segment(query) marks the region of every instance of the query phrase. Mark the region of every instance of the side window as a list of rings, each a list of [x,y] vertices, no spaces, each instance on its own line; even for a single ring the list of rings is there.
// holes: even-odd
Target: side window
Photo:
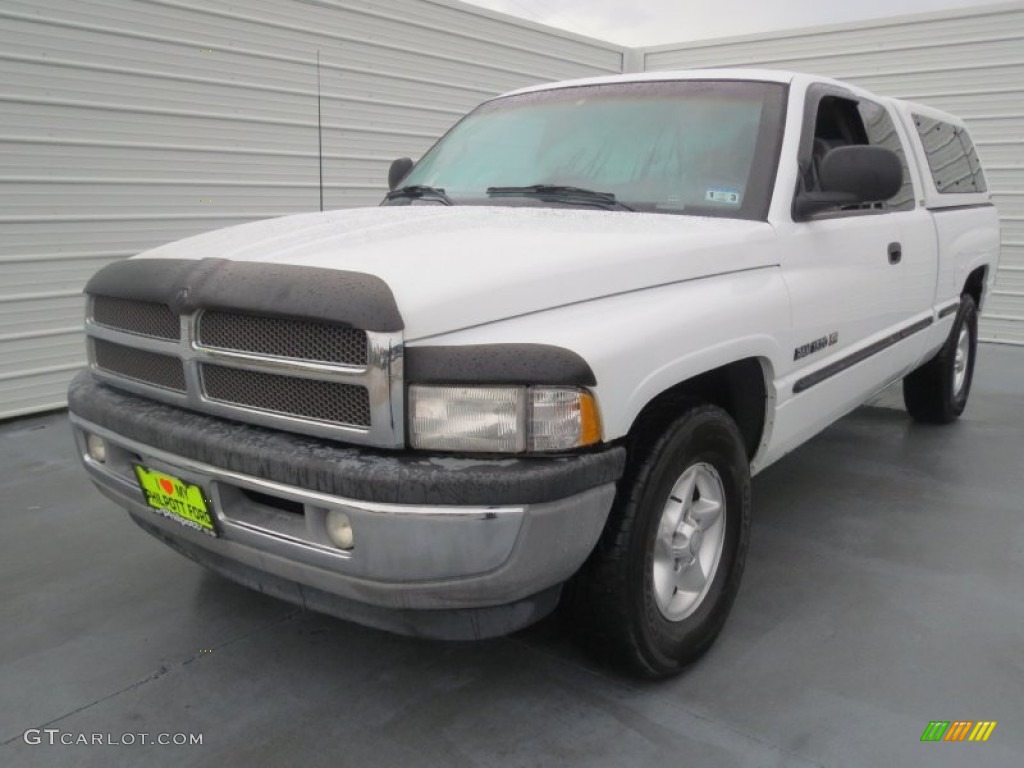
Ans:
[[[899,157],[903,170],[903,184],[899,192],[886,202],[885,209],[891,211],[912,210],[915,206],[914,191],[904,148],[891,117],[885,108],[873,102],[831,95],[826,95],[819,100],[814,122],[814,132],[811,154],[804,179],[805,189],[815,189],[821,163],[828,152],[838,147],[853,145],[869,145],[878,146],[891,150]]]
[[[904,147],[891,117],[884,107],[871,101],[861,100],[858,104],[858,110],[864,125],[869,144],[891,150],[899,157],[903,171],[903,185],[897,194],[887,202],[889,210],[912,210],[915,206],[913,185]]]
[[[973,143],[965,129],[931,118],[915,114],[914,121],[924,149],[931,174],[937,190],[944,194],[987,192],[987,185]]]

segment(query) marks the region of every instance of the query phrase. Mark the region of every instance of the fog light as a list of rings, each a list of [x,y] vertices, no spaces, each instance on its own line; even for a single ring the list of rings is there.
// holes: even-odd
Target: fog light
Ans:
[[[90,458],[99,463],[105,463],[107,459],[107,449],[105,441],[98,436],[89,433],[86,438],[87,450]]]
[[[326,516],[326,525],[327,535],[336,546],[342,549],[348,550],[354,548],[354,534],[350,519],[346,513],[336,510],[329,510]]]

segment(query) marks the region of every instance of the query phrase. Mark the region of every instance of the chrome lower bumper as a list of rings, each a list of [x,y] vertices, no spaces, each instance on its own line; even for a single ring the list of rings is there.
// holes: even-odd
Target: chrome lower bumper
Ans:
[[[511,631],[541,617],[558,598],[549,591],[568,579],[586,559],[602,530],[616,490],[612,482],[550,502],[512,505],[444,505],[376,503],[326,494],[216,467],[131,440],[71,413],[75,437],[84,466],[99,489],[133,516],[145,529],[213,569],[278,596],[359,622],[402,632],[440,637],[479,637]],[[161,516],[145,504],[131,465],[135,461],[201,486],[212,503],[219,534],[216,538]],[[327,537],[324,520],[331,509],[343,510],[352,522],[355,545],[351,550],[339,550]],[[500,607],[515,608],[500,621],[459,620],[454,626],[442,614],[462,615],[468,609],[490,611]],[[100,463],[87,456],[85,432],[100,436],[107,442],[107,461]],[[544,611],[522,609],[539,594],[544,594]],[[416,614],[428,620],[416,623]]]

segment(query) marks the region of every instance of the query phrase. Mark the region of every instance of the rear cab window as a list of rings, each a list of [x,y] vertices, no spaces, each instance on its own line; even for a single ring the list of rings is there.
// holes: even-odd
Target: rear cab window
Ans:
[[[973,142],[965,128],[924,115],[913,113],[913,119],[936,190],[942,195],[987,192],[987,184]]]

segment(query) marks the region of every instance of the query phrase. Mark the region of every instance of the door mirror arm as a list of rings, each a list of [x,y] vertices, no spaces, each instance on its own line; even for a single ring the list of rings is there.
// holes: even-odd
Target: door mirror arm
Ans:
[[[800,221],[806,220],[815,214],[828,209],[857,204],[862,202],[857,195],[845,192],[808,192],[802,191],[794,198],[793,211],[794,219]]]

